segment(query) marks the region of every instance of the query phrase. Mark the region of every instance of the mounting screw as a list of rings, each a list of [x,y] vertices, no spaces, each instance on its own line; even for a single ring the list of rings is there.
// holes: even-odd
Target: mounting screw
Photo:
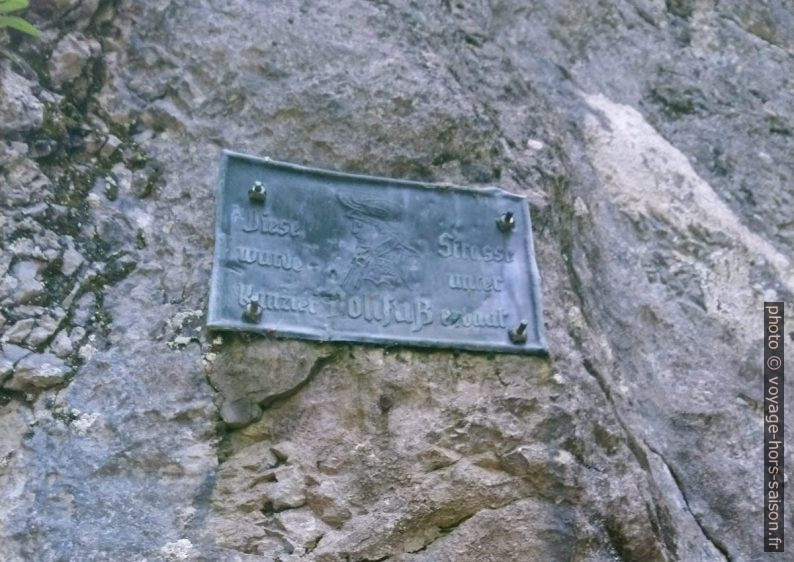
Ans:
[[[508,211],[499,217],[496,221],[497,226],[501,232],[507,232],[512,231],[515,227],[515,219],[513,213]]]
[[[266,197],[266,190],[264,185],[261,181],[257,181],[253,183],[253,184],[248,193],[250,201],[256,203],[264,204]]]
[[[522,344],[526,343],[527,339],[526,329],[528,325],[526,321],[522,320],[517,328],[509,330],[509,336],[511,340],[514,344]]]
[[[248,302],[244,308],[242,316],[243,321],[250,323],[258,323],[261,318],[262,314],[262,308],[256,299],[253,299]]]

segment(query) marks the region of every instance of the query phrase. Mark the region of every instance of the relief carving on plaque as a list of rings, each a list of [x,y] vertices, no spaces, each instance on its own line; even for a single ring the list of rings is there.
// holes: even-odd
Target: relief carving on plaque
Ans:
[[[358,290],[366,286],[384,288],[406,287],[419,270],[420,251],[401,240],[401,235],[392,224],[401,219],[402,209],[395,203],[381,199],[356,197],[340,193],[337,198],[344,208],[346,217],[351,220],[351,230],[356,242],[355,252],[348,270],[341,285],[347,290]]]

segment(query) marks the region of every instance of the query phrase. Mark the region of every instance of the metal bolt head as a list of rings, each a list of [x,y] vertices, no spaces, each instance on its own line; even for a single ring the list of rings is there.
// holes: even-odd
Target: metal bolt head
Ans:
[[[256,203],[264,204],[266,197],[266,190],[264,185],[261,181],[257,181],[253,183],[253,184],[248,193],[250,201]]]
[[[508,232],[512,231],[515,227],[515,218],[512,212],[508,211],[499,217],[496,221],[497,226],[501,232]]]
[[[526,343],[527,339],[526,329],[529,324],[523,319],[518,326],[514,329],[509,330],[509,336],[511,340],[514,344],[522,344]]]
[[[251,300],[245,305],[242,316],[243,321],[250,323],[258,323],[261,318],[262,314],[262,308],[259,304],[257,300]]]

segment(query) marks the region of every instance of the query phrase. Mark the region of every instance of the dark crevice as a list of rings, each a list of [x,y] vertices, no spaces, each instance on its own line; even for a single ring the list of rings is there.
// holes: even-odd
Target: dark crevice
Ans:
[[[453,523],[447,526],[439,527],[439,529],[443,534],[447,534],[453,531],[461,525],[470,519],[480,511],[476,511],[476,512],[466,515],[457,520]]]
[[[32,408],[32,403],[27,398],[26,392],[18,391],[5,388],[0,388],[0,407],[6,405],[15,400]]]
[[[277,403],[288,399],[296,394],[305,387],[328,365],[338,358],[340,354],[340,351],[335,351],[329,355],[317,358],[304,379],[295,386],[283,392],[269,396],[259,404],[263,411]]]
[[[718,538],[714,537],[702,523],[692,510],[682,484],[682,481],[677,471],[670,465],[662,454],[645,441],[645,446],[660,459],[669,471],[684,502],[687,510],[701,531],[703,535],[723,556],[729,562],[734,562],[728,551],[727,547]]]
[[[264,504],[260,511],[263,515],[271,515],[285,511],[292,508],[287,507],[283,507],[279,509],[275,508],[273,503],[271,500],[267,500]]]
[[[567,259],[564,260],[571,286],[579,307],[587,325],[592,326],[592,322],[587,309],[584,305],[587,301],[585,286],[574,265],[579,261],[574,259],[574,248],[577,235],[570,225],[573,221],[565,221],[565,214],[573,213],[569,202],[568,183],[565,178],[554,179],[552,199],[556,200],[561,212],[561,220],[566,222],[558,224],[561,231],[560,241],[563,254]],[[627,423],[623,419],[612,395],[607,379],[590,358],[584,343],[584,336],[571,331],[570,335],[582,359],[582,367],[597,383],[611,409],[611,413],[622,429],[626,438],[627,446],[641,468],[650,474],[650,467],[646,456],[639,441],[630,430]],[[623,544],[622,539],[617,541],[616,528],[608,525],[606,531],[610,541],[615,549],[619,552],[628,546]],[[658,533],[654,533],[660,547],[666,551],[666,543]],[[649,524],[654,528],[654,522],[649,518]]]
[[[305,550],[307,554],[309,554],[313,552],[316,548],[319,543],[325,535],[321,534],[315,539],[306,545]]]
[[[461,517],[449,525],[437,527],[440,532],[441,533],[426,543],[419,549],[411,553],[414,554],[425,551],[434,543],[438,540],[448,535],[458,529],[462,524],[471,519],[482,511],[487,510],[497,511],[510,506],[518,502],[523,501],[529,498],[529,496],[522,496],[506,502],[504,504],[493,507],[484,507]]]
[[[633,558],[627,546],[627,540],[621,531],[618,523],[614,518],[610,518],[610,520],[606,522],[605,527],[606,533],[612,548],[618,556],[620,560],[628,562]]]

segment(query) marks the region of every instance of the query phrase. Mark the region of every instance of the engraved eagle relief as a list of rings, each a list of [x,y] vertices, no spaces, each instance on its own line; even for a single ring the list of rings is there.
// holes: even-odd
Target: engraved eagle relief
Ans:
[[[420,251],[415,247],[404,242],[404,236],[397,230],[397,225],[402,217],[403,209],[396,203],[378,198],[357,197],[346,194],[338,194],[337,199],[345,209],[345,215],[351,222],[351,231],[356,241],[356,245],[350,266],[342,281],[342,287],[347,290],[359,290],[366,287],[387,288],[407,287],[415,281],[420,268]]]

